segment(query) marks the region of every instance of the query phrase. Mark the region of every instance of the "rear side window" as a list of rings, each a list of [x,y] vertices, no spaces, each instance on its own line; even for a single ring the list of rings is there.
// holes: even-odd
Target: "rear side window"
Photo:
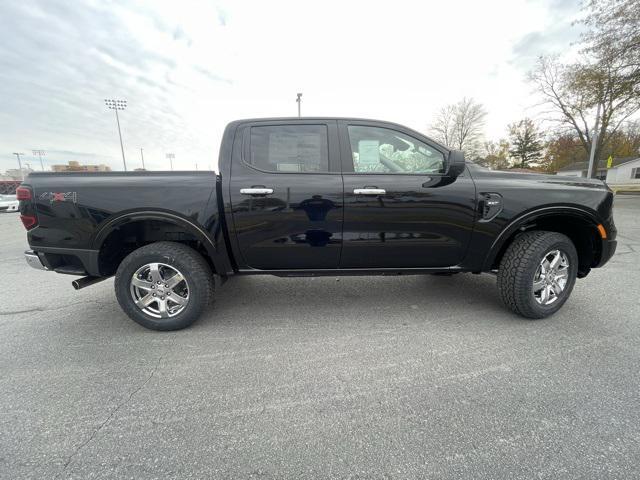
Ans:
[[[326,125],[281,125],[277,126],[261,126],[251,127],[250,142],[250,154],[249,163],[256,168],[266,171],[281,173],[291,172],[314,173],[323,173],[329,171],[328,162],[328,134]]]

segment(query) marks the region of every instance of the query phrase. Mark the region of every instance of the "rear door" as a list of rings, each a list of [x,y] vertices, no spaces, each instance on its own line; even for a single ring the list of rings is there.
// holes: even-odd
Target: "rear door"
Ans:
[[[462,261],[470,241],[475,215],[475,185],[466,172],[456,178],[447,175],[447,150],[412,131],[396,125],[379,122],[339,121],[345,195],[344,240],[340,268],[423,268],[455,266]]]
[[[241,155],[234,154],[231,168],[230,195],[237,246],[242,261],[238,268],[267,270],[276,269],[337,269],[342,245],[343,191],[337,132],[337,122],[333,120],[297,120],[293,121],[264,121],[247,124],[239,129]]]

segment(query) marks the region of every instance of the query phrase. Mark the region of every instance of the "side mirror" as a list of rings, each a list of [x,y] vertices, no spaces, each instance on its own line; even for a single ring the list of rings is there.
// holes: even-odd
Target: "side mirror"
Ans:
[[[451,150],[449,154],[448,163],[448,169],[447,174],[454,178],[458,176],[464,172],[465,168],[465,162],[464,153],[459,150]]]

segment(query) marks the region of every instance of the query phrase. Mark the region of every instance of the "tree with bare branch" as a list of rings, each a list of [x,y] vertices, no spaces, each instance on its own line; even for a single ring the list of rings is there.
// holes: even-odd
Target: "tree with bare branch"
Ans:
[[[442,108],[436,116],[431,126],[430,130],[432,134],[437,140],[446,145],[453,148],[464,151],[467,158],[474,158],[479,155],[485,122],[486,112],[483,106],[472,99],[466,97],[457,103],[448,105]]]
[[[530,75],[530,79],[537,87],[544,100],[555,114],[555,118],[567,133],[571,132],[576,135],[584,149],[586,159],[589,155],[596,128],[598,133],[595,148],[595,159],[602,158],[603,148],[627,121],[640,110],[640,2],[636,0],[589,0],[586,5],[588,13],[583,23],[589,29],[582,39],[584,47],[583,52],[586,56],[584,62],[572,64],[562,64],[555,58],[541,57],[535,69]],[[596,111],[601,113],[596,127]]]

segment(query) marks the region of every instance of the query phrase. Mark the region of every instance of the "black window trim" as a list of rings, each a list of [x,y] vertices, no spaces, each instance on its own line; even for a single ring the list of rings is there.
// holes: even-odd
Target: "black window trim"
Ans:
[[[243,125],[244,129],[242,143],[242,164],[252,170],[262,173],[278,175],[341,175],[342,171],[331,171],[332,167],[340,167],[339,151],[336,145],[332,144],[332,129],[334,133],[333,136],[337,136],[337,127],[334,120],[306,120],[290,121],[275,121],[253,122]],[[271,126],[325,126],[327,133],[327,157],[329,171],[323,172],[287,172],[264,170],[253,165],[246,160],[250,158],[251,152],[251,128],[256,127],[268,127]],[[332,154],[332,146],[336,149],[338,158],[332,160],[336,153]]]
[[[449,156],[450,150],[419,133],[415,131],[394,123],[352,120],[343,120],[339,122],[339,126],[341,145],[341,151],[343,159],[342,168],[343,175],[382,175],[405,176],[428,177],[447,177],[449,168]],[[348,129],[349,126],[357,126],[379,128],[395,131],[421,142],[442,153],[444,160],[445,168],[445,172],[423,173],[395,172],[354,172],[353,156]],[[349,169],[344,167],[351,167]]]

